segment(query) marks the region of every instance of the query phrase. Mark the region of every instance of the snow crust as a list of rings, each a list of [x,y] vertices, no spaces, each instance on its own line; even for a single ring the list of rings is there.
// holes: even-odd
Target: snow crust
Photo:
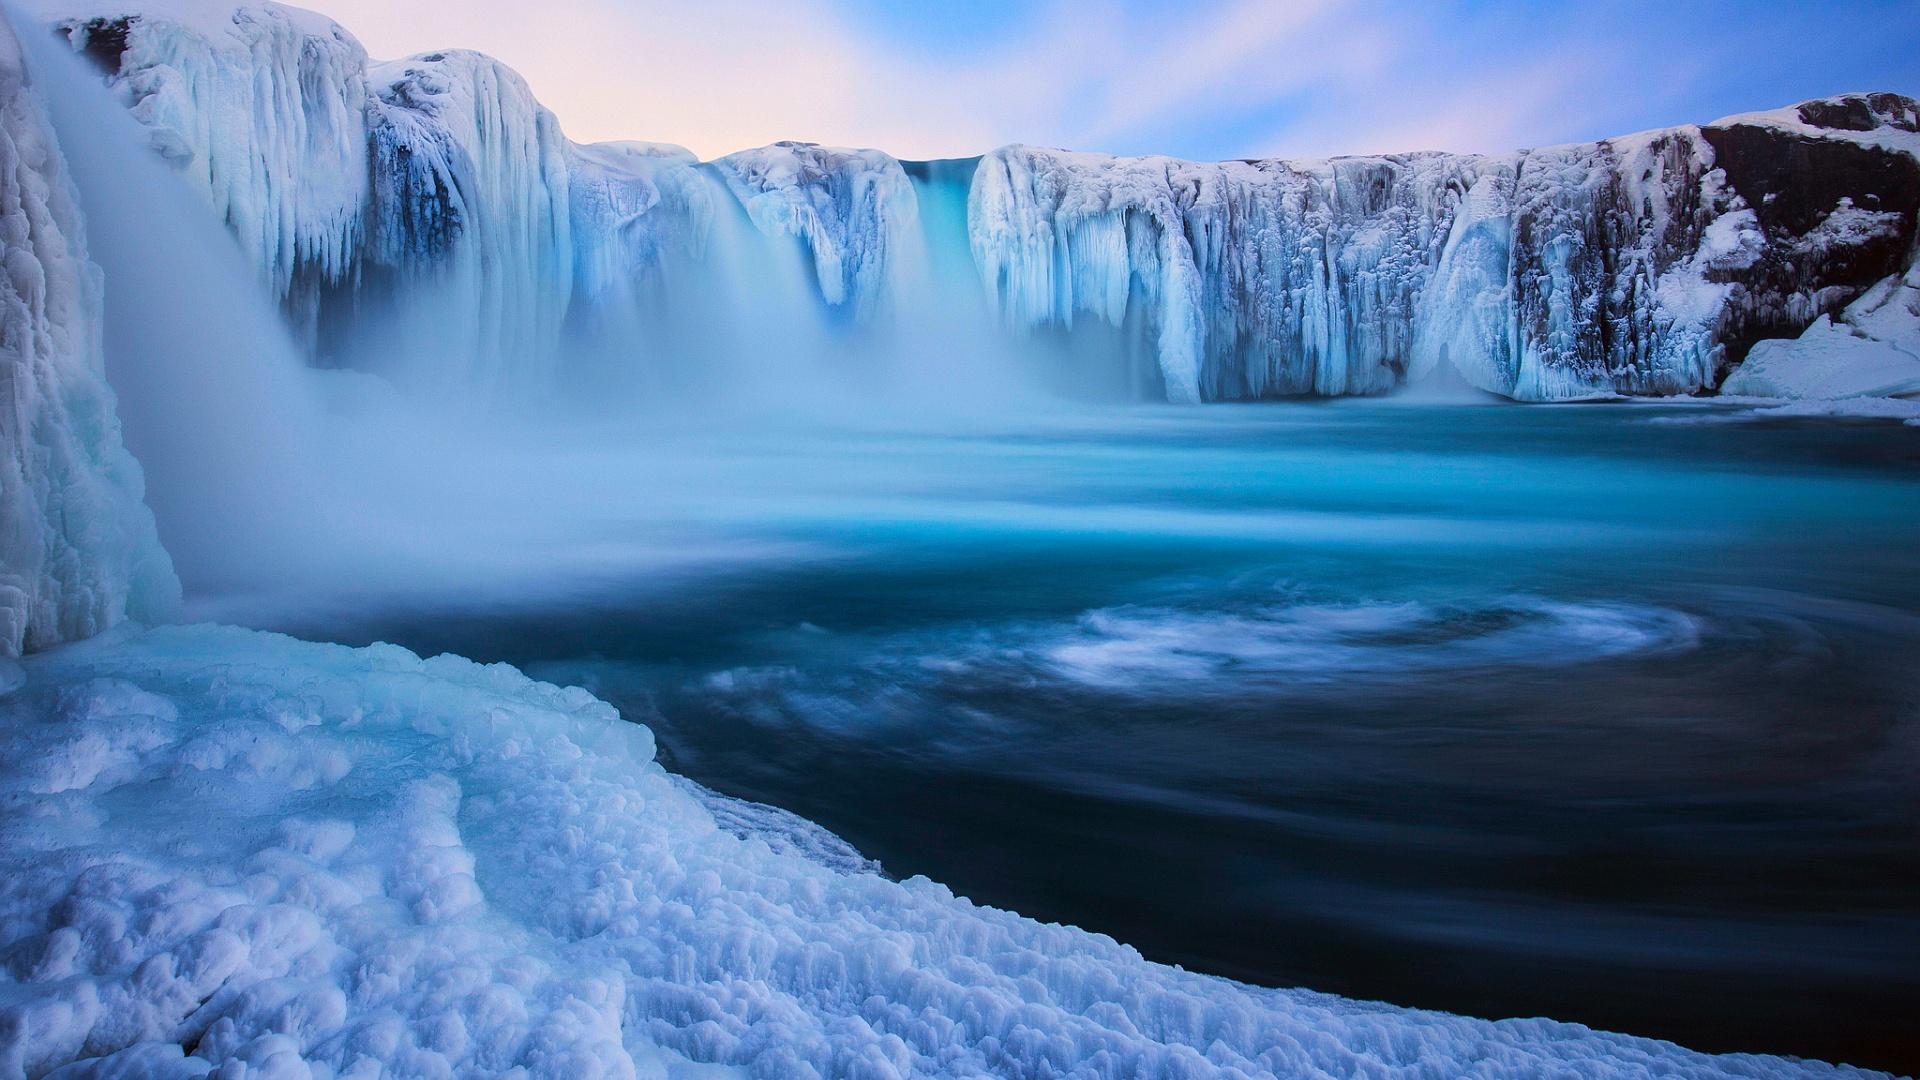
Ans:
[[[0,19],[0,658],[91,635],[130,617],[163,617],[178,603],[179,586],[144,502],[142,471],[123,445],[113,395],[106,381],[100,340],[102,283],[87,254],[83,217],[42,105],[28,81],[18,41]]]
[[[1782,1058],[1700,1055],[1669,1045],[1540,1020],[1487,1022],[1286,990],[1262,990],[1150,963],[1110,939],[977,906],[924,879],[890,882],[820,832],[700,791],[655,764],[651,734],[583,691],[535,683],[512,669],[376,646],[362,651],[228,628],[197,627],[114,634],[26,659],[21,684],[0,703],[0,1075],[13,1076],[640,1076],[932,1076],[1830,1077],[1863,1073]]]

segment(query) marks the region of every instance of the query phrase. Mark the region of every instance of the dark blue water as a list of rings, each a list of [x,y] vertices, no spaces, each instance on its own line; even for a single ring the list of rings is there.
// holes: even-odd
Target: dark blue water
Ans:
[[[1151,957],[1233,977],[1488,1016],[1548,1015],[1712,1049],[1785,1052],[1911,1070],[1920,1059],[1920,428],[1880,422],[1724,422],[1724,413],[1684,406],[1416,406],[1351,402],[1135,412],[929,433],[904,425],[831,435],[732,434],[702,449],[727,462],[661,512],[714,544],[782,555],[619,571],[529,600],[423,599],[279,621],[299,633],[511,661],[548,680],[585,685],[654,728],[669,766],[728,794],[780,805],[826,824],[898,875],[926,874],[977,900],[1113,934]]]

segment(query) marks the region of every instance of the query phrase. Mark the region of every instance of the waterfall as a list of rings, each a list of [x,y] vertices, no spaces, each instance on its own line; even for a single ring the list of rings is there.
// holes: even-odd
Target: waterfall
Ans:
[[[162,540],[189,588],[216,585],[253,571],[249,564],[311,533],[319,525],[314,462],[320,453],[317,398],[289,332],[232,235],[148,148],[148,134],[101,86],[82,61],[45,32],[20,35],[80,197],[92,257],[105,274],[104,345],[107,377],[116,393],[127,445],[145,468],[148,501],[158,521]]]

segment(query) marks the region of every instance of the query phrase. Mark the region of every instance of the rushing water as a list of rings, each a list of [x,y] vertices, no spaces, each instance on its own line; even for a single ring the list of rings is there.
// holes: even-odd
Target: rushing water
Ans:
[[[694,532],[778,556],[616,573],[542,599],[428,599],[276,621],[314,637],[388,641],[522,664],[538,677],[587,686],[655,729],[668,765],[720,791],[789,808],[831,827],[897,875],[926,874],[980,901],[1113,934],[1153,957],[1239,978],[1490,1016],[1546,1014],[1718,1050],[1776,1051],[1913,1069],[1920,1004],[1920,428],[1881,423],[1728,421],[1726,411],[1686,406],[1540,407],[1339,403],[1126,411],[1025,425],[715,439],[711,486],[673,505]]]

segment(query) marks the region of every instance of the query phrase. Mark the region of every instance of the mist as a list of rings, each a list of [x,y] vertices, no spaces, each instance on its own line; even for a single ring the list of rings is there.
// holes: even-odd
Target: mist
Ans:
[[[58,37],[26,36],[87,216],[92,254],[106,277],[105,353],[129,445],[146,472],[148,498],[187,591],[189,616],[261,623],[366,603],[488,603],[593,590],[611,581],[797,554],[768,521],[828,515],[833,507],[948,482],[948,464],[919,456],[911,466],[863,457],[893,434],[971,431],[1079,415],[1059,390],[1072,384],[1072,357],[1056,344],[1018,345],[992,324],[966,247],[965,189],[938,191],[942,162],[915,170],[928,215],[912,223],[890,308],[858,326],[820,304],[816,272],[798,238],[763,236],[708,166],[695,172],[713,225],[689,250],[665,253],[659,274],[605,278],[623,297],[579,297],[551,347],[532,345],[502,378],[475,371],[451,329],[481,318],[453,280],[398,291],[326,327],[328,369],[315,367],[228,229],[149,146],[149,135]]]

